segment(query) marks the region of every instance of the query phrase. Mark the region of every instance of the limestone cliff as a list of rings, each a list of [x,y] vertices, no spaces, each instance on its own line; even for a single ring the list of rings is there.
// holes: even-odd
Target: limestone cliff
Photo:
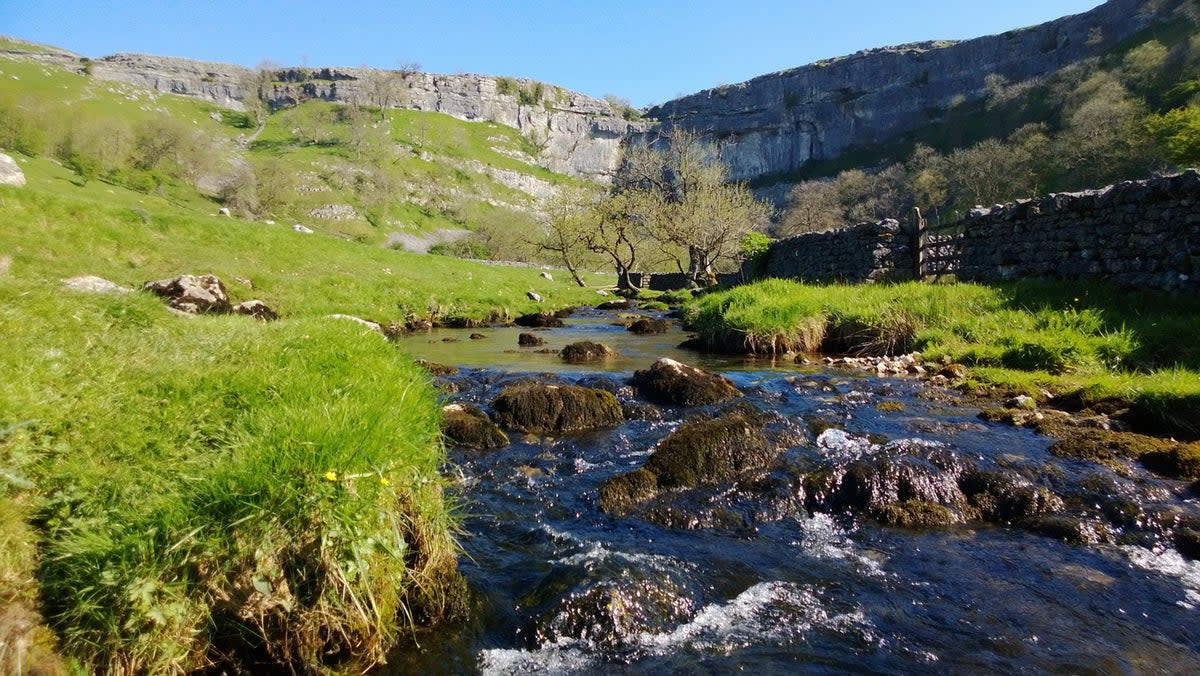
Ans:
[[[875,49],[758,77],[743,83],[706,90],[649,109],[648,117],[694,129],[715,142],[735,179],[751,179],[794,171],[809,159],[833,159],[849,147],[882,143],[930,122],[952,106],[985,97],[987,76],[995,74],[1012,83],[1040,77],[1084,59],[1102,54],[1155,19],[1155,10],[1165,12],[1172,3],[1149,0],[1111,0],[1090,11],[1032,27],[960,42],[930,42]]]
[[[615,114],[608,103],[567,90],[526,80],[474,75],[442,75],[418,72],[402,76],[390,72],[396,92],[389,106],[444,113],[460,119],[492,121],[519,129],[540,147],[539,163],[554,171],[596,180],[608,180],[619,162],[621,141],[629,134],[644,130],[644,124],[629,122]],[[87,69],[95,78],[139,85],[165,92],[205,99],[224,107],[240,110],[253,72],[245,67],[175,58],[130,54],[118,54],[91,61]],[[381,72],[362,68],[283,68],[274,70],[270,98],[274,105],[287,105],[312,98],[342,103],[372,104],[373,78],[378,78]]]

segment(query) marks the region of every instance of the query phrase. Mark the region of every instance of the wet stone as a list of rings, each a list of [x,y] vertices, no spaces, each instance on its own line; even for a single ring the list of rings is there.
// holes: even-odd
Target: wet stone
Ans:
[[[488,449],[501,447],[509,444],[509,439],[481,408],[465,403],[453,403],[443,407],[443,433],[456,446],[472,449]]]
[[[531,333],[520,333],[518,336],[518,344],[522,347],[530,347],[541,346],[545,344],[545,340]]]
[[[580,341],[566,346],[559,353],[560,357],[568,363],[579,364],[600,361],[616,355],[616,352],[605,344],[589,341]]]
[[[723,376],[710,373],[668,358],[658,359],[649,369],[635,371],[632,382],[641,396],[653,402],[665,405],[699,406],[719,403],[742,395],[731,381]]]
[[[627,328],[628,331],[638,335],[646,335],[659,334],[667,332],[670,326],[668,322],[662,319],[646,318],[641,318],[631,323]]]
[[[528,328],[560,328],[564,326],[564,322],[553,314],[547,313],[532,313],[520,316],[513,321],[516,325]]]

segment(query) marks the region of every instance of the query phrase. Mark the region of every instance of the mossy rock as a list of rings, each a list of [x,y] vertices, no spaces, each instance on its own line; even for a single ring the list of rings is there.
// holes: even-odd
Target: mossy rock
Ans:
[[[764,421],[760,415],[738,411],[720,417],[695,420],[687,422],[665,437],[643,467],[657,476],[657,486],[664,488],[690,487],[733,481],[747,471],[765,468],[778,455],[763,433]]]
[[[596,308],[602,310],[626,310],[634,307],[634,302],[630,300],[627,299],[623,300],[612,300],[603,302],[597,305]]]
[[[1200,530],[1188,528],[1182,528],[1177,530],[1174,536],[1174,544],[1179,553],[1185,557],[1192,560],[1200,560]]]
[[[435,376],[444,376],[455,375],[459,373],[459,369],[456,367],[428,361],[423,359],[418,359],[415,363],[428,371]]]
[[[1190,479],[1200,478],[1200,442],[1195,442],[1188,444],[1182,444],[1176,443],[1167,448],[1146,453],[1140,456],[1141,463],[1150,470],[1171,478]]]
[[[1018,476],[1009,472],[976,470],[963,476],[959,486],[979,518],[990,522],[1009,523],[1059,511],[1064,507],[1062,499],[1047,489],[1033,486]]]
[[[719,375],[709,373],[668,358],[663,358],[655,362],[649,369],[636,371],[631,382],[643,397],[653,402],[665,405],[700,406],[718,403],[742,395],[729,379]]]
[[[627,330],[638,335],[648,335],[661,334],[667,332],[670,326],[668,322],[662,319],[648,318],[642,318],[635,321],[628,326]]]
[[[655,496],[658,489],[657,475],[643,467],[633,471],[610,478],[601,485],[599,493],[599,504],[602,511],[613,516],[624,516],[630,513],[637,507]]]
[[[566,346],[559,353],[560,357],[566,362],[574,364],[601,361],[618,354],[605,344],[588,341],[580,341]]]
[[[513,321],[516,325],[528,328],[560,328],[565,325],[562,320],[553,314],[549,313],[532,313],[520,316]]]
[[[501,447],[509,444],[508,437],[487,415],[483,410],[473,405],[462,403],[454,403],[443,407],[443,433],[454,445],[472,449],[488,449]]]
[[[879,509],[874,515],[877,520],[887,525],[911,529],[930,529],[943,527],[953,524],[956,519],[952,511],[943,505],[923,500],[909,500],[901,502],[888,504]]]
[[[522,432],[537,434],[559,433],[619,425],[624,420],[621,406],[613,394],[603,390],[569,385],[558,385],[535,383],[522,383],[505,388],[492,404],[497,422],[502,426]]]

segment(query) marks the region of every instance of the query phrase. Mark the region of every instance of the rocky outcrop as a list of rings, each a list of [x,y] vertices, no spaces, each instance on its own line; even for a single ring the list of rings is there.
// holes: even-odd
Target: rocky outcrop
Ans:
[[[16,187],[22,187],[26,184],[26,180],[22,171],[14,159],[6,154],[0,152],[0,185]]]
[[[1012,83],[1045,76],[1063,67],[1105,52],[1155,19],[1152,5],[1165,13],[1173,3],[1153,3],[1146,0],[1111,0],[1091,11],[1036,26],[961,42],[938,41],[874,49],[758,77],[743,83],[710,89],[650,108],[648,117],[693,129],[715,142],[734,179],[750,179],[793,171],[809,160],[835,158],[847,148],[885,142],[930,122],[958,103],[977,101],[987,95],[986,78],[995,74]]]
[[[556,172],[597,180],[609,180],[619,163],[621,143],[627,135],[645,130],[646,124],[628,121],[617,115],[608,103],[575,92],[529,80],[475,75],[442,75],[420,72],[403,74],[388,71],[397,93],[388,104],[392,107],[443,113],[463,120],[499,123],[519,130],[537,146],[538,155],[531,161]],[[247,87],[255,72],[240,66],[137,54],[116,54],[91,61],[87,66],[93,78],[122,82],[170,93],[204,99],[230,109],[243,110]],[[380,71],[362,68],[281,68],[274,71],[274,81],[269,96],[272,105],[283,106],[312,99],[351,104],[372,104],[371,92]],[[64,55],[66,65],[81,69],[82,62]]]
[[[192,314],[211,313],[227,313],[233,310],[223,283],[214,275],[181,275],[177,277],[155,281],[145,282],[144,289],[168,300],[168,305],[173,309]]]

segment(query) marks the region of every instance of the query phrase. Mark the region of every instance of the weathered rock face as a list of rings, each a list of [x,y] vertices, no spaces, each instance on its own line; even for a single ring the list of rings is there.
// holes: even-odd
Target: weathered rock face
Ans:
[[[403,77],[400,94],[389,105],[394,107],[444,113],[467,121],[490,121],[517,129],[539,145],[539,155],[531,160],[554,171],[596,180],[609,180],[619,163],[621,143],[628,134],[643,131],[647,125],[624,120],[605,102],[563,89],[526,80],[501,78],[479,75],[442,75],[417,72]],[[205,99],[229,109],[244,110],[242,102],[253,71],[242,66],[136,54],[117,54],[92,61],[89,67],[94,78],[134,84],[165,92]],[[374,71],[361,68],[286,68],[276,71],[276,82],[270,96],[273,105],[288,105],[311,99],[354,104],[371,104],[370,83]],[[539,87],[541,97],[531,95]]]
[[[1148,0],[1111,0],[1091,11],[1036,26],[956,43],[930,42],[875,49],[759,77],[743,83],[711,89],[671,101],[648,110],[648,117],[693,129],[715,142],[734,179],[747,179],[793,171],[810,159],[833,159],[850,146],[880,143],[930,122],[930,117],[950,108],[955,101],[977,101],[986,95],[986,78],[994,73],[1013,83],[1043,76],[1067,65],[1102,53],[1154,20]]]
[[[16,187],[23,187],[26,183],[25,177],[21,169],[13,158],[6,154],[0,152],[0,185],[4,185]]]

